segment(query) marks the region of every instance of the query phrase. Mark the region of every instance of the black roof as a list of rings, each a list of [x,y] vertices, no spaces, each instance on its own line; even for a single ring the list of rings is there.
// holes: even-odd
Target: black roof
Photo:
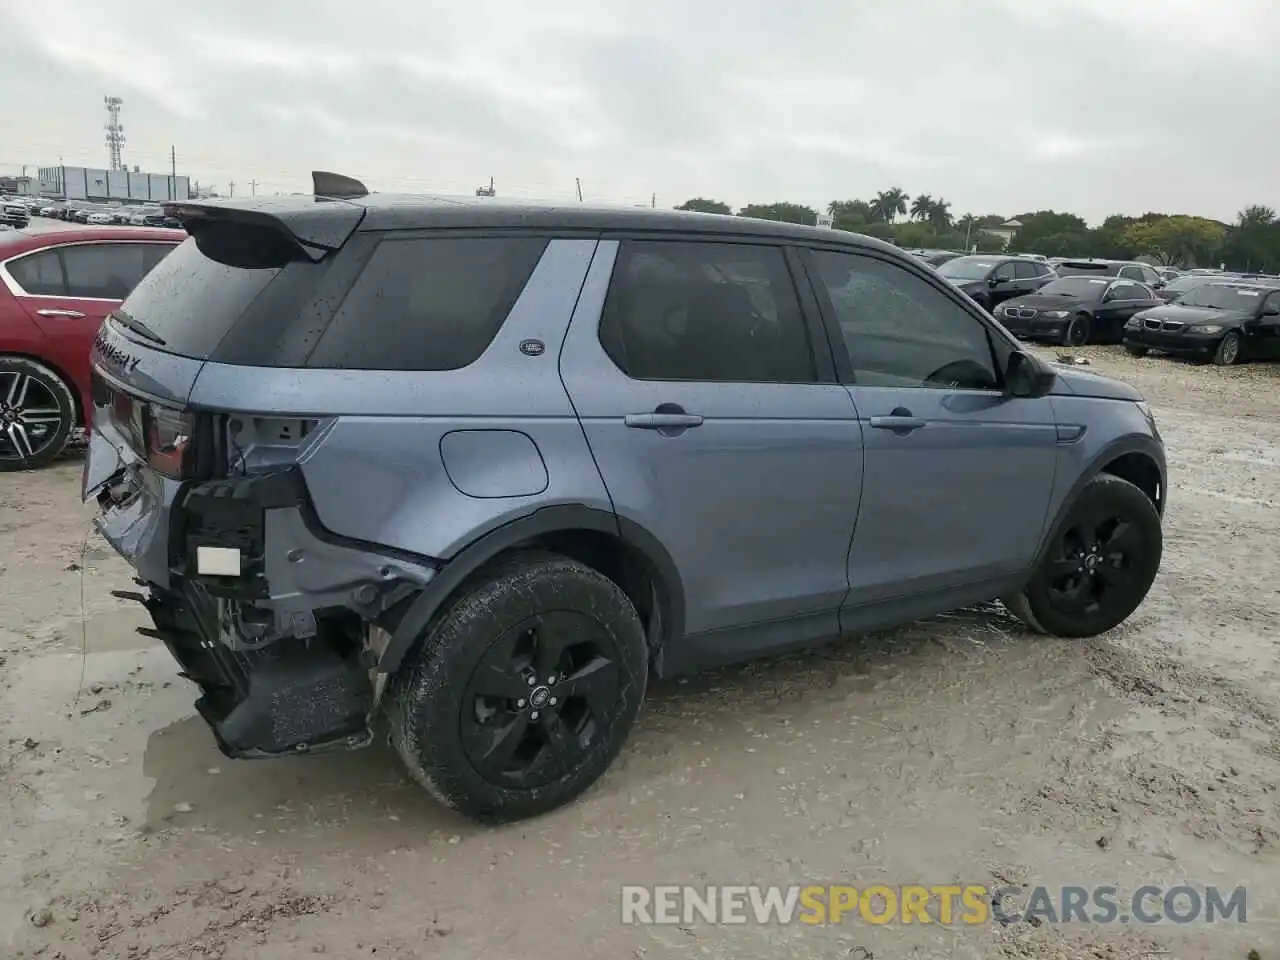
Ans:
[[[180,218],[199,218],[267,220],[286,226],[297,239],[323,247],[340,246],[352,230],[371,231],[427,229],[526,229],[559,232],[663,232],[803,240],[808,242],[892,251],[905,256],[899,248],[874,238],[839,230],[728,215],[621,206],[596,206],[579,203],[523,202],[481,197],[374,194],[348,199],[321,199],[306,195],[255,199],[181,201],[168,204]]]

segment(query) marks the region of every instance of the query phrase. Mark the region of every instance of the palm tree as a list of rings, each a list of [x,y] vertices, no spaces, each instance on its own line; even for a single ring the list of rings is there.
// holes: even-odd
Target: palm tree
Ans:
[[[1264,205],[1252,205],[1239,212],[1239,223],[1242,227],[1270,225],[1276,221],[1277,217],[1275,209]]]
[[[928,220],[936,229],[941,230],[947,229],[951,226],[950,203],[940,198],[940,199],[932,203],[927,215]]]
[[[907,211],[908,194],[900,188],[895,187],[888,190],[878,192],[871,204],[872,213],[878,221],[891,222],[899,215],[905,215]]]
[[[917,196],[910,206],[910,218],[918,220],[925,221],[930,219],[934,204],[932,197],[926,194],[922,194]]]

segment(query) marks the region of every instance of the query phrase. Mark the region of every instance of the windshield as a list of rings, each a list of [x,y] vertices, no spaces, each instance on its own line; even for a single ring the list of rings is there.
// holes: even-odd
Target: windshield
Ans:
[[[938,267],[938,273],[946,278],[956,280],[984,280],[999,261],[990,258],[972,257],[960,257],[947,261]]]
[[[1091,299],[1100,299],[1110,282],[1109,278],[1085,277],[1070,277],[1054,280],[1040,289],[1038,294],[1048,296],[1058,296]]]
[[[1166,292],[1174,294],[1182,294],[1210,282],[1210,278],[1203,276],[1182,276],[1168,283],[1165,288]]]
[[[1209,283],[1201,286],[1181,298],[1179,302],[1186,306],[1210,308],[1224,310],[1236,310],[1252,312],[1269,288],[1236,286],[1217,283]]]

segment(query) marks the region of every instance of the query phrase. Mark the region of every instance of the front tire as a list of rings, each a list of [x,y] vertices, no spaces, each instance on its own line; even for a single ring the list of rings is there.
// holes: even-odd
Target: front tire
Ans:
[[[1149,353],[1149,348],[1141,346],[1126,344],[1125,349],[1128,354],[1134,357],[1141,358],[1146,357]]]
[[[593,569],[561,555],[530,550],[499,559],[473,581],[432,625],[421,647],[392,682],[388,706],[392,743],[414,778],[442,803],[481,823],[509,822],[548,812],[575,799],[603,774],[624,745],[639,712],[647,683],[648,649],[643,627],[629,599],[615,583]]]
[[[1216,365],[1233,365],[1239,360],[1241,344],[1240,336],[1236,331],[1230,331],[1223,338],[1214,356],[1213,361]]]
[[[31,470],[46,466],[58,457],[66,446],[77,423],[77,407],[72,390],[55,371],[34,360],[16,357],[0,357],[0,472]]]
[[[1089,341],[1091,330],[1091,318],[1086,314],[1077,314],[1071,319],[1066,330],[1063,335],[1063,345],[1067,346],[1078,347],[1086,345]]]
[[[1128,618],[1144,600],[1159,569],[1162,551],[1162,532],[1159,514],[1150,499],[1134,484],[1110,474],[1100,474],[1086,484],[1053,537],[1036,571],[1022,592],[1005,600],[1005,605],[1033,631],[1074,638],[1094,636],[1108,631]]]

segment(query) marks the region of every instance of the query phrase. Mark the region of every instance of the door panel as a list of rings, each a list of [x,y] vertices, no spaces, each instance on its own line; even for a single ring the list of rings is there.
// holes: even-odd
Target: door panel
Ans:
[[[847,591],[846,558],[857,512],[863,465],[861,429],[848,393],[841,384],[813,382],[811,362],[807,382],[766,382],[771,363],[796,379],[803,373],[793,339],[771,328],[776,323],[801,324],[792,278],[780,248],[745,244],[605,241],[600,244],[561,355],[561,372],[617,513],[643,526],[666,546],[684,582],[687,634],[740,628],[769,621],[794,620],[785,639],[797,642],[837,633],[839,607]],[[641,379],[623,372],[653,376],[678,365],[681,380]],[[729,381],[735,368],[747,372],[756,382]],[[745,338],[736,324],[754,324]],[[706,293],[725,294],[716,304]]]
[[[1049,503],[1056,460],[1057,432],[1050,400],[1006,397],[987,325],[922,272],[873,256],[812,250],[809,270],[832,328],[832,341],[846,348],[847,362],[843,375],[863,425],[865,456],[862,501],[848,562],[850,592],[846,607],[851,623],[862,619],[854,609],[899,598],[943,596],[963,586],[1025,570],[1039,543]]]

